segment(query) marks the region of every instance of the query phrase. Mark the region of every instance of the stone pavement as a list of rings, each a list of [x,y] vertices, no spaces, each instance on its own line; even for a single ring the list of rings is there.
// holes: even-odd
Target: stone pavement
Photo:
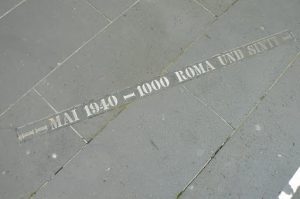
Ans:
[[[300,84],[299,80],[300,72],[300,0],[294,0],[82,0],[2,0],[0,7],[0,198],[8,199],[29,198],[53,199],[70,198],[124,198],[167,199],[184,198],[188,199],[209,198],[277,198],[282,190],[291,199],[300,195],[292,188],[300,186],[300,182],[289,186],[289,181],[300,166]],[[177,86],[85,121],[42,135],[23,143],[18,142],[16,128],[33,121],[49,116],[80,103],[112,93],[153,77],[199,62],[217,54],[284,30],[289,30],[294,34],[296,41],[215,71],[200,78]]]

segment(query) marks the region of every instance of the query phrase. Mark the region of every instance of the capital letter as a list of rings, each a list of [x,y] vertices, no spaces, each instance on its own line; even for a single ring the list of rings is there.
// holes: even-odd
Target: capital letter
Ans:
[[[188,77],[184,76],[183,71],[179,70],[180,71],[176,71],[175,73],[179,82],[181,82],[187,80],[187,78]]]
[[[49,120],[51,129],[53,130],[62,126],[61,122],[60,117],[58,114],[55,118],[54,120],[54,118],[50,118]]]

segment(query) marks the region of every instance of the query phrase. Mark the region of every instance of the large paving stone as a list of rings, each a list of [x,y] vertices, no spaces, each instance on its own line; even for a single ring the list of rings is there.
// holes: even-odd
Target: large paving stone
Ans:
[[[18,141],[15,128],[19,126],[54,113],[53,112],[36,93],[31,92],[25,97],[2,118],[0,122],[0,177],[0,198],[27,198],[47,180],[51,178],[57,170],[79,150],[83,146],[84,142],[69,128],[64,129],[56,132],[52,135],[47,135],[36,137],[36,139],[20,144]]]
[[[273,50],[265,52],[252,58],[243,60],[242,62],[229,66],[196,80],[186,84],[188,89],[201,100],[206,103],[236,128],[245,117],[251,108],[283,70],[286,65],[296,54],[299,46],[297,42],[281,46]],[[295,19],[299,14],[300,4],[296,1],[290,0],[287,6],[285,2],[279,1],[271,1],[266,0],[262,1],[250,0],[252,1],[238,1],[235,6],[211,26],[206,36],[200,39],[196,42],[168,69],[169,71],[178,69],[185,65],[197,63],[218,53],[234,48],[251,41],[259,39],[268,35],[282,30],[289,29],[294,33],[296,37],[300,36],[300,29]],[[274,9],[268,9],[268,4],[275,4]],[[279,8],[281,10],[279,15]],[[281,14],[282,12],[287,14]]]
[[[135,0],[96,0],[87,0],[89,3],[102,13],[107,17],[112,20],[119,16],[120,14],[134,3],[138,0]]]
[[[238,131],[219,153],[211,163],[187,190],[182,197],[187,199],[200,198],[246,198],[277,198],[278,195],[288,182],[300,165],[300,141],[299,130],[300,126],[299,122],[300,116],[300,94],[299,90],[300,86],[299,78],[300,72],[300,56],[298,56],[298,60],[279,81],[273,88],[239,132]]]
[[[59,110],[61,110],[94,98],[103,96],[124,88],[134,85],[140,81],[149,79],[159,74],[174,58],[182,53],[184,48],[190,44],[207,26],[213,19],[210,15],[193,1],[185,0],[158,0],[156,1],[143,1],[139,2],[101,34],[92,42],[85,47],[76,55],[50,76],[37,87],[38,91],[44,96]],[[112,117],[114,113],[107,113],[106,115],[89,120],[74,126],[88,139],[95,136]]]
[[[0,61],[0,90],[1,94],[0,101],[0,114],[18,99],[36,83],[80,46],[108,23],[104,17],[100,15],[86,3],[78,0],[68,0],[64,1],[56,0],[51,1],[43,0],[31,0],[24,3],[0,21]]]
[[[232,129],[195,98],[182,89],[172,88],[159,95],[154,95],[132,104],[117,118],[108,125],[101,134],[96,137],[84,150],[59,173],[56,178],[37,194],[37,198],[127,198],[151,198],[160,199],[175,198],[177,193],[181,190],[205,163],[213,153],[232,131]]]

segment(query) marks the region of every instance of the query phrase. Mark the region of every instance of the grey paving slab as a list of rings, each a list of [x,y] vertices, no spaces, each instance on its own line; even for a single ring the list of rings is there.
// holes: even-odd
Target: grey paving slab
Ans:
[[[211,163],[198,177],[181,197],[190,199],[197,198],[272,198],[276,198],[281,191],[286,185],[291,177],[299,167],[300,163],[300,138],[299,134],[300,102],[300,94],[299,90],[300,86],[299,80],[300,70],[300,57],[298,57],[298,61],[293,65],[277,84],[273,88],[246,123],[240,131],[236,133],[233,137],[223,148]]]
[[[86,41],[94,35],[94,34],[108,23],[106,19],[84,2],[77,0],[72,0],[62,1],[56,0],[52,1],[40,0],[31,0],[24,3],[5,17],[0,20],[0,61],[0,90],[1,94],[0,101],[0,114],[11,104],[12,104],[27,91],[38,81],[53,69]]]
[[[217,16],[219,16],[221,15],[229,9],[234,3],[238,1],[239,0],[196,0],[200,3],[206,8],[210,10],[211,12]]]
[[[149,79],[160,74],[163,69],[176,57],[182,53],[184,48],[199,36],[213,19],[208,13],[193,1],[171,0],[161,0],[159,1],[142,1],[138,3],[109,27],[92,42],[85,47],[75,56],[67,62],[44,81],[37,87],[38,91],[44,96],[59,110],[65,109],[93,98],[100,97],[133,85],[143,80]],[[103,128],[107,121],[114,117],[112,112],[104,116],[95,118],[74,126],[88,139],[92,137]]]
[[[115,19],[118,16],[125,10],[138,0],[121,0],[123,1],[117,0],[108,0],[110,1],[104,0],[87,0],[87,2],[88,2],[99,11],[102,13],[111,20]]]
[[[103,132],[99,135],[51,182],[37,194],[37,198],[135,198],[151,198],[160,199],[175,198],[176,194],[180,191],[205,163],[217,148],[233,130],[195,98],[181,89],[173,88],[165,92],[148,98],[130,105],[128,109],[108,125]]]
[[[231,65],[197,80],[193,82],[187,83],[187,88],[196,96],[211,107],[235,127],[237,127],[257,100],[261,97],[265,91],[282,71],[288,62],[294,57],[298,50],[298,42],[277,48],[262,55],[258,55],[235,65]],[[267,5],[272,4],[269,0],[261,1],[252,0],[250,1],[240,1],[221,18],[212,25],[206,36],[200,39],[191,46],[168,70],[178,69],[183,65],[192,64],[218,53],[242,44],[248,41],[252,41],[284,29],[289,29],[294,33],[296,37],[300,36],[299,28],[297,20],[292,20],[299,16],[298,12],[300,5],[298,1],[289,1],[288,6],[283,1],[271,1],[275,9],[267,9]],[[283,9],[279,12],[287,12],[290,14],[284,15],[278,15],[279,9]],[[253,17],[249,18],[250,14]]]
[[[293,199],[295,199],[300,198],[300,192],[299,187],[297,191],[293,196]]]
[[[37,94],[31,92],[25,97],[2,118],[0,122],[0,178],[0,198],[27,198],[47,180],[51,178],[58,169],[68,160],[69,160],[84,143],[70,128],[67,128],[50,136],[48,135],[42,136],[31,142],[27,142],[20,144],[17,139],[15,128],[19,125],[41,118],[54,113],[49,107]]]
[[[0,19],[6,15],[9,11],[15,7],[21,2],[23,1],[21,0],[4,0],[6,1],[1,1],[0,4]]]

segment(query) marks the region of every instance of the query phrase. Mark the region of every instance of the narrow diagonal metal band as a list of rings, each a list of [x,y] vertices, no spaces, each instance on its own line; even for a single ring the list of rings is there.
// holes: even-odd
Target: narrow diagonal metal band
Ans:
[[[167,73],[161,76],[156,77],[148,81],[145,81],[120,91],[98,99],[93,99],[86,103],[81,104],[68,109],[49,117],[38,120],[17,128],[17,137],[20,142],[31,139],[35,136],[40,135],[54,131],[96,116],[112,110],[123,105],[159,92],[166,89],[202,76],[225,66],[235,63],[264,52],[294,40],[293,34],[289,31],[283,31],[244,45],[229,51],[221,53],[199,63],[184,67],[182,69]]]

